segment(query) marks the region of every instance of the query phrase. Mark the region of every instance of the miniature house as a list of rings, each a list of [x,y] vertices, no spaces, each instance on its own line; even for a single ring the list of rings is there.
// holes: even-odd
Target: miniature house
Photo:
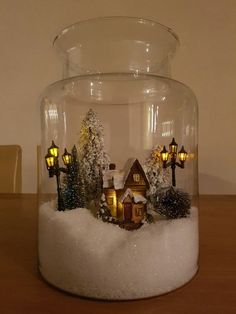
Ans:
[[[147,205],[146,192],[149,188],[149,183],[146,176],[144,171],[141,165],[137,159],[129,159],[123,171],[114,170],[108,170],[104,173],[103,180],[103,188],[107,203],[112,215],[117,218],[117,219],[126,223],[135,223],[139,224],[145,218],[147,210]]]

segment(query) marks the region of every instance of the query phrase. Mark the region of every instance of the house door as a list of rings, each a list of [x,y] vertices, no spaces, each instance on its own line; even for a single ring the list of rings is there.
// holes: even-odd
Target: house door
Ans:
[[[132,218],[132,203],[130,202],[126,202],[128,203],[124,203],[124,221],[127,222],[131,222]]]

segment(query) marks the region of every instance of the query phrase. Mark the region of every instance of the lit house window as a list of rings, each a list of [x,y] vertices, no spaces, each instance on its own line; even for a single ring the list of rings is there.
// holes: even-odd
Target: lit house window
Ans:
[[[135,173],[134,175],[133,173],[133,178],[134,182],[138,183],[140,180],[140,174]]]
[[[113,205],[113,197],[108,197],[107,202],[108,205]]]
[[[135,210],[136,216],[142,216],[143,214],[143,209],[141,207],[137,207]]]

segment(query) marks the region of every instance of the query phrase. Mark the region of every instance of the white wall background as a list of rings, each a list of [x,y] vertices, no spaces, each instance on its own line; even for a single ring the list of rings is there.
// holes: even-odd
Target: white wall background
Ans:
[[[0,104],[1,108],[0,121],[0,144],[20,144],[23,150],[23,193],[35,193],[37,184],[36,175],[36,147],[40,142],[40,115],[38,99],[40,94],[47,85],[61,78],[61,71],[60,62],[52,48],[52,41],[59,30],[77,21],[94,17],[110,15],[118,15],[137,16],[155,20],[174,29],[180,38],[181,45],[175,60],[173,71],[173,78],[184,82],[194,90],[199,102],[199,164],[200,194],[236,194],[236,17],[236,0],[109,0],[0,0]]]

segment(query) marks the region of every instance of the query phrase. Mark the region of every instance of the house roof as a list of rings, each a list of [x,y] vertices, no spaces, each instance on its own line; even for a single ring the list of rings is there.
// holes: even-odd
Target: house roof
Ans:
[[[133,167],[137,167],[139,171],[142,175],[146,185],[147,185],[148,189],[149,187],[149,182],[147,178],[143,168],[139,161],[137,160],[139,159],[130,159],[128,160],[127,171],[125,175],[124,184],[125,186],[126,182],[126,181],[130,172],[132,168]]]
[[[142,175],[147,186],[149,187],[149,183],[143,168],[139,162],[138,159],[134,158],[129,158],[131,159],[128,159],[123,170],[120,171],[116,170],[106,170],[103,175],[103,187],[105,188],[114,187],[115,190],[123,189],[125,185],[132,167],[135,166],[137,167]]]
[[[123,203],[127,196],[130,196],[131,199],[133,199],[134,203],[144,203],[144,205],[147,201],[147,200],[144,196],[134,193],[133,193],[131,189],[127,188],[125,192],[121,196],[119,199],[119,202]]]

